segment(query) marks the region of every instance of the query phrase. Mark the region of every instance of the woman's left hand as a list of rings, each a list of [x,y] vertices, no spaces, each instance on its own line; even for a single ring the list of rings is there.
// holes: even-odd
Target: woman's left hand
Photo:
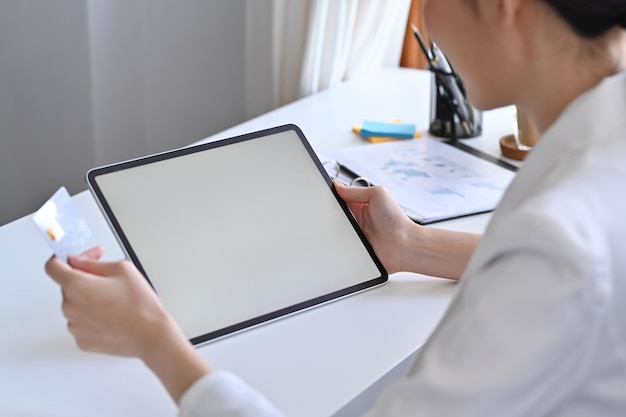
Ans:
[[[167,312],[146,280],[133,264],[125,260],[114,262],[101,262],[102,247],[95,247],[78,256],[71,256],[68,264],[53,256],[46,264],[46,272],[62,287],[63,299],[62,311],[68,321],[68,328],[82,350],[122,356],[139,357],[158,376],[176,403],[193,383],[211,371],[210,367],[194,349],[173,319]]]
[[[141,273],[129,261],[107,262],[98,261],[103,253],[102,247],[95,247],[78,256],[70,256],[68,264],[53,256],[46,264],[46,271],[62,288],[63,298],[62,311],[68,321],[68,328],[74,337],[78,346],[85,351],[106,353],[121,356],[144,357],[147,348],[162,331],[178,331],[157,296]]]

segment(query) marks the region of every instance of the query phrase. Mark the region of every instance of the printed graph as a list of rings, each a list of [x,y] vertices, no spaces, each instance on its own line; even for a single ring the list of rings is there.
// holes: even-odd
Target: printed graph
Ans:
[[[434,195],[441,196],[454,196],[464,198],[466,196],[450,188],[441,188],[439,189],[431,190],[430,193]]]
[[[426,138],[419,140],[362,146],[339,151],[334,154],[335,159],[359,175],[368,178],[373,184],[385,186],[404,209],[412,218],[424,223],[451,217],[490,210],[496,206],[514,176],[513,172],[490,162],[438,141]]]

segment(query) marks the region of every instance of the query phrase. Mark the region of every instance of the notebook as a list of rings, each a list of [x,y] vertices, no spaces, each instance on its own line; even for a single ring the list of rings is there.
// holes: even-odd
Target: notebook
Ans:
[[[337,195],[328,176],[300,129],[293,125],[285,125],[224,140],[181,149],[93,169],[86,174],[89,187],[128,257],[144,274],[187,337],[195,344],[203,343],[385,283],[387,274],[347,207]]]

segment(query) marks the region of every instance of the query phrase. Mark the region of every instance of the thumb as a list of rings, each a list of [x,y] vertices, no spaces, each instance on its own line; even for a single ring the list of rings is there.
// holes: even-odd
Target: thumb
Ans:
[[[360,187],[348,186],[344,185],[337,181],[335,181],[335,187],[340,197],[347,203],[369,203],[371,199],[376,187]]]
[[[45,270],[48,275],[62,287],[68,284],[73,279],[75,279],[75,274],[71,267],[66,263],[62,261],[55,256],[52,256],[45,265]]]
[[[98,245],[98,246],[93,247],[83,252],[78,257],[96,260],[100,259],[103,255],[104,253],[104,249],[102,246]]]
[[[121,263],[125,261],[109,262],[104,262],[80,256],[70,255],[69,260],[70,266],[81,271],[95,275],[102,276],[111,276],[119,274],[121,270]]]

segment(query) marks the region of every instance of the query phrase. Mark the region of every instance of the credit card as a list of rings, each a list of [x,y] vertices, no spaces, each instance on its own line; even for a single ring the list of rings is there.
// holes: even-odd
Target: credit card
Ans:
[[[91,237],[92,233],[87,224],[75,205],[65,187],[61,187],[42,207],[33,214],[32,218],[46,241],[51,248],[57,258],[67,262],[69,255],[77,253],[83,249]]]

